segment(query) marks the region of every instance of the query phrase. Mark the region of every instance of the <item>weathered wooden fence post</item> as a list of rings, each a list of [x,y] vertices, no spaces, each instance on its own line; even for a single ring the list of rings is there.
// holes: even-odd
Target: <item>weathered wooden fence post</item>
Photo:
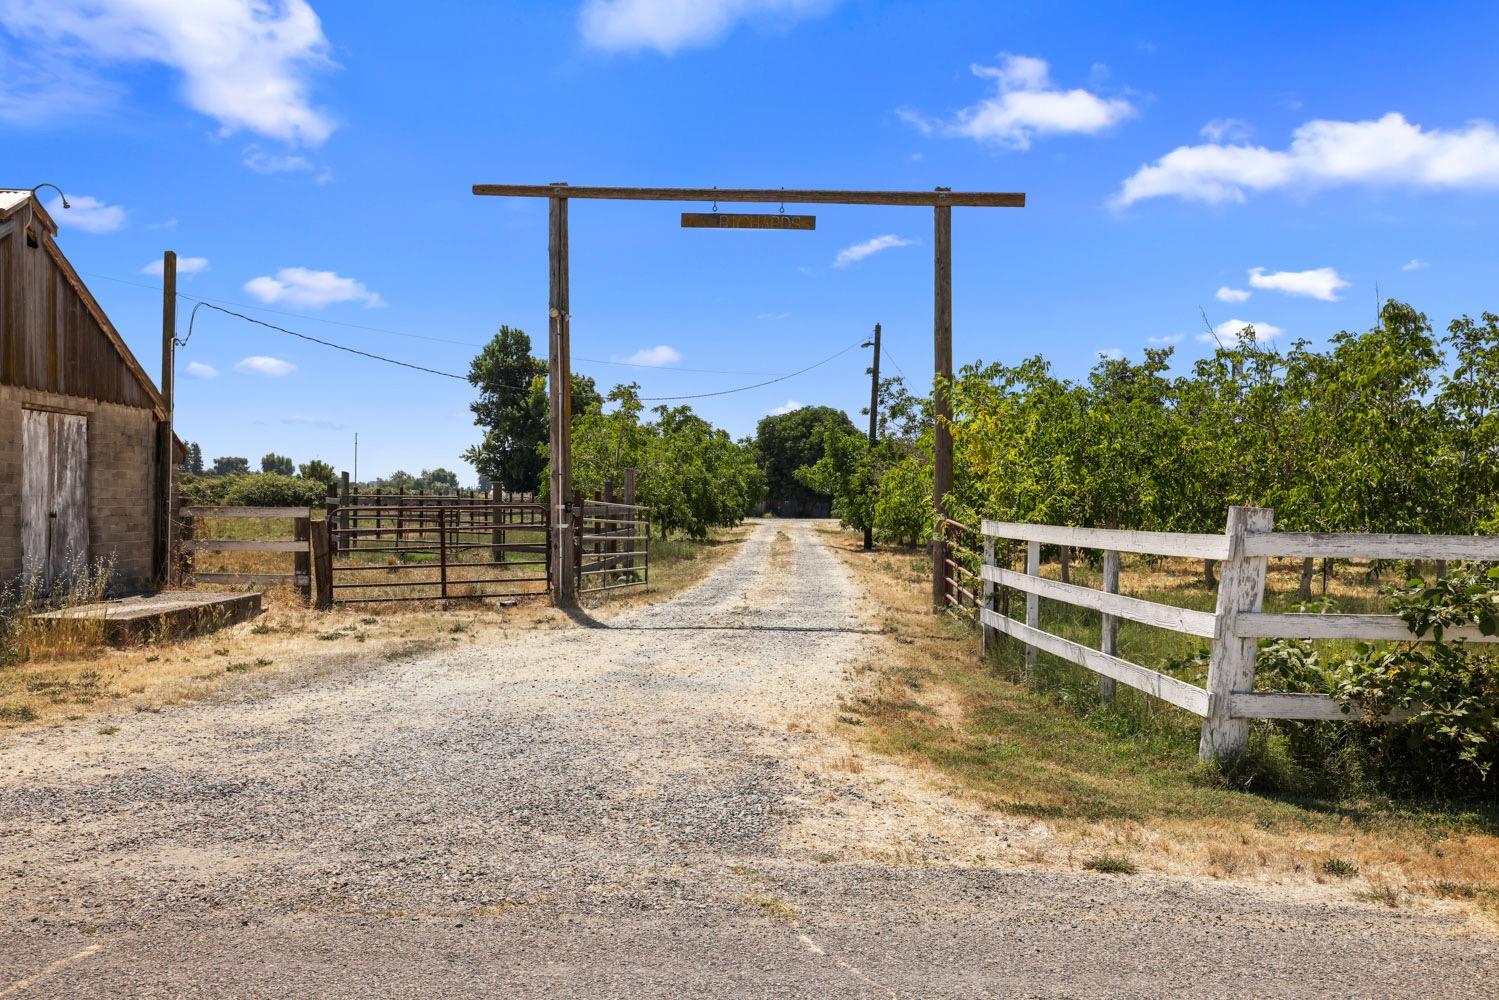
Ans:
[[[1227,521],[1228,555],[1220,567],[1215,630],[1207,678],[1208,712],[1202,723],[1198,755],[1203,759],[1231,757],[1243,751],[1247,744],[1248,720],[1231,716],[1231,700],[1233,691],[1249,691],[1253,689],[1258,639],[1236,637],[1237,621],[1240,612],[1259,612],[1262,607],[1268,559],[1264,557],[1247,557],[1244,553],[1246,536],[1272,531],[1274,512],[1267,508],[1230,507]]]
[[[994,628],[983,621],[982,609],[978,615],[981,623],[981,648],[983,655],[987,656],[993,648],[994,636]],[[991,608],[994,600],[995,586],[981,568],[982,584],[982,608]],[[992,536],[983,534],[983,566],[988,567],[995,565],[995,546]],[[980,528],[982,532],[982,521]]]
[[[1040,576],[1041,545],[1038,541],[1027,542],[1026,573],[1031,576]],[[1032,628],[1039,628],[1039,596],[1034,593],[1027,593],[1025,600],[1025,624]],[[1025,651],[1025,672],[1028,677],[1034,670],[1038,653],[1035,647],[1027,643]]]
[[[327,609],[332,606],[332,580],[331,519],[311,522],[311,538],[316,608]]]
[[[311,562],[310,516],[301,516],[294,519],[294,531],[293,540],[306,543],[308,547],[293,553],[294,586],[302,599],[310,601],[312,593]]]
[[[1107,594],[1119,594],[1120,553],[1115,550],[1104,550],[1103,554],[1102,589]],[[1100,651],[1110,655],[1117,655],[1117,643],[1119,622],[1117,617],[1104,613],[1101,620]],[[1099,692],[1101,700],[1108,702],[1113,700],[1116,690],[1116,683],[1114,679],[1100,675],[1099,680]]]

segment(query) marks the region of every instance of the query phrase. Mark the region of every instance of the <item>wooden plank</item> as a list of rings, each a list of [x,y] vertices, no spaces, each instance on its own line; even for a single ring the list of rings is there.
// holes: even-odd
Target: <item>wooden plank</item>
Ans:
[[[240,551],[281,552],[301,552],[306,550],[308,544],[304,541],[214,540],[198,540],[183,540],[182,548],[188,551],[215,551],[219,552]]]
[[[1206,716],[1210,698],[1205,690],[1178,679],[1026,625],[984,607],[979,614],[984,623],[1033,647],[1070,661],[1102,675],[1152,695],[1200,716]]]
[[[1437,560],[1441,559],[1486,562],[1499,562],[1499,537],[1491,536],[1400,534],[1264,532],[1252,534],[1246,541],[1246,554],[1270,557],[1383,559]]]
[[[89,454],[86,416],[49,412],[53,449],[52,524],[50,581],[70,576],[91,559],[89,523]]]
[[[1411,633],[1403,620],[1397,615],[1378,614],[1262,613],[1241,613],[1236,624],[1236,636],[1247,638],[1350,639],[1376,641],[1433,641],[1431,633],[1421,640]],[[1460,639],[1477,643],[1499,643],[1499,636],[1485,636],[1474,626],[1445,629],[1443,638],[1449,641]]]
[[[294,520],[294,540],[303,543],[303,548],[294,554],[294,574],[297,578],[300,595],[304,600],[311,600],[311,544],[310,540],[311,524],[309,517],[300,517]]]
[[[24,408],[21,412],[22,446],[21,492],[21,548],[23,577],[39,577],[44,587],[48,582],[46,577],[49,559],[50,521],[52,480],[51,465],[53,448],[47,412]]]
[[[316,607],[323,609],[331,607],[333,597],[332,590],[333,585],[331,547],[331,521],[325,520],[311,522],[312,567],[315,578],[315,595]]]
[[[680,224],[682,228],[765,230],[811,231],[816,229],[816,216],[768,213],[722,213],[718,212],[702,213],[682,212]]]
[[[310,517],[310,507],[259,507],[225,506],[221,507],[207,506],[183,506],[180,515],[187,517],[234,518],[301,518]]]
[[[989,536],[1050,544],[1147,554],[1216,559],[1226,558],[1228,550],[1226,537],[1219,534],[1200,534],[1069,527],[983,520],[982,532]]]
[[[640,187],[573,186],[559,183],[543,185],[504,184],[474,184],[472,194],[480,196],[602,199],[611,200],[720,202],[724,203],[881,205],[979,207],[1024,207],[1026,195],[1018,192],[955,192],[944,189],[932,191],[893,191],[802,189],[668,188]]]
[[[1025,574],[1031,578],[1039,578],[1041,546],[1039,542],[1031,542],[1027,545]],[[1039,627],[1039,596],[1034,593],[1028,593],[1025,602],[1025,625],[1034,629]],[[1033,670],[1036,662],[1036,649],[1028,647],[1025,652],[1025,668],[1027,675]]]
[[[1216,619],[1214,614],[1118,595],[1042,577],[1019,573],[997,566],[983,566],[984,580],[1043,597],[1086,608],[1151,626],[1211,639],[1215,635]]]
[[[1315,693],[1253,692],[1235,691],[1229,697],[1229,713],[1233,718],[1248,719],[1279,719],[1301,721],[1401,721],[1410,717],[1412,713],[1408,710],[1397,710],[1373,720],[1354,705],[1347,712],[1344,705],[1327,695]]]
[[[1212,643],[1206,687],[1211,697],[1210,708],[1202,724],[1198,754],[1202,759],[1229,758],[1242,752],[1247,744],[1248,731],[1247,722],[1230,714],[1230,696],[1232,692],[1253,690],[1257,641],[1237,636],[1237,620],[1240,612],[1259,612],[1262,607],[1268,561],[1265,557],[1246,555],[1246,540],[1251,533],[1268,532],[1273,528],[1273,511],[1267,508],[1229,507],[1225,538],[1228,544],[1228,556],[1222,563],[1216,609],[1220,632]]]
[[[275,585],[290,584],[301,587],[310,586],[310,578],[305,574],[232,573],[228,572],[193,573],[192,580],[201,583],[230,583]]]
[[[1104,594],[1117,597],[1119,589],[1120,559],[1119,552],[1112,550],[1105,550],[1103,554],[1102,587]],[[1110,655],[1117,655],[1118,625],[1118,616],[1105,611],[1101,619],[1100,638],[1100,651]],[[1105,703],[1114,699],[1116,682],[1111,678],[1100,677],[1100,697]]]

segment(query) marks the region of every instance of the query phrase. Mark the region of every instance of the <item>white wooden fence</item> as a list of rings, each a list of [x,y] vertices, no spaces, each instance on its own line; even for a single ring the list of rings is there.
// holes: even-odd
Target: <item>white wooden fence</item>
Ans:
[[[984,521],[984,602],[979,614],[987,638],[996,631],[1026,643],[1026,668],[1032,667],[1038,649],[1097,672],[1106,698],[1116,682],[1141,690],[1203,717],[1199,751],[1202,758],[1231,755],[1245,748],[1249,719],[1332,720],[1364,717],[1325,694],[1254,691],[1256,653],[1259,638],[1415,640],[1399,616],[1378,614],[1266,613],[1262,610],[1269,557],[1499,561],[1499,537],[1341,533],[1276,533],[1270,509],[1233,507],[1223,535],[1080,528]],[[1118,559],[1121,552],[1219,560],[1220,579],[1215,612],[1209,613],[1118,595]],[[1117,624],[1120,618],[1211,640],[1211,653],[1205,689],[1117,656]],[[1104,556],[1103,590],[1039,577],[1042,544],[1101,549]],[[1044,597],[1102,613],[1099,649],[1091,648],[1039,628],[1039,599]],[[993,538],[1027,542],[1026,572],[1016,572],[995,563]],[[1025,592],[1025,621],[1017,621],[993,609],[995,585]],[[1471,628],[1446,630],[1446,636],[1484,642],[1497,640]]]

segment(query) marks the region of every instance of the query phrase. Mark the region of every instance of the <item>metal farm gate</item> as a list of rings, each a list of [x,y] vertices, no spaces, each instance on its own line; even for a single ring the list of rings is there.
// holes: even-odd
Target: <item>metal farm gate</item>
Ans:
[[[610,502],[602,499],[586,500],[576,494],[573,507],[577,514],[574,518],[575,543],[573,547],[577,569],[576,592],[580,595],[609,591],[632,586],[646,586],[649,581],[649,550],[651,537],[650,508],[638,505]]]
[[[489,500],[458,496],[403,497],[400,502],[340,504],[329,516],[328,573],[332,603],[341,603],[530,597],[549,593],[550,527],[546,505],[532,501]]]

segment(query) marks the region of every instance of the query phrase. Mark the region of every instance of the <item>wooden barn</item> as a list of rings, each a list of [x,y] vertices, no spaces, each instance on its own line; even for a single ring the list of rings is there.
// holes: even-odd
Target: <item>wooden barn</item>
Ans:
[[[162,396],[55,242],[57,226],[32,192],[0,189],[0,471],[0,586],[33,575],[45,589],[65,583],[76,565],[105,560],[113,563],[112,591],[139,591],[161,577],[165,565],[164,504],[158,473],[168,417]]]

